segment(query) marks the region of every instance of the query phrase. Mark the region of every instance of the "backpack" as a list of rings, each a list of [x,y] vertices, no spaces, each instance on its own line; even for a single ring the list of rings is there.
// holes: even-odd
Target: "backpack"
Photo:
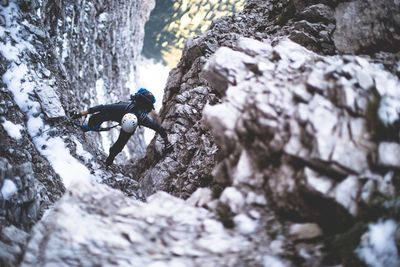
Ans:
[[[154,105],[156,101],[155,97],[154,96],[151,92],[144,88],[140,88],[135,94],[130,96],[131,101],[134,102],[139,105],[142,106],[150,112],[152,110],[154,110]]]

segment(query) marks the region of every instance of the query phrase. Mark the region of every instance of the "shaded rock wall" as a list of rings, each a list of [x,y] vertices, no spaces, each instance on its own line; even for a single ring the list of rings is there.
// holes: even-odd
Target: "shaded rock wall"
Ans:
[[[328,56],[344,51],[335,38],[343,35],[338,16],[342,4],[337,1],[249,1],[243,12],[215,21],[211,28],[201,36],[188,40],[177,68],[171,71],[164,98],[161,116],[176,150],[165,157],[160,156],[161,140],[153,140],[139,169],[135,169],[140,177],[145,194],[149,195],[160,189],[184,198],[188,198],[197,187],[208,187],[212,190],[198,189],[194,195],[211,195],[216,198],[204,204],[217,214],[226,227],[233,227],[238,231],[246,231],[246,226],[253,224],[266,231],[253,231],[252,240],[279,258],[290,259],[295,266],[326,266],[338,264],[357,266],[362,264],[353,252],[356,248],[369,222],[375,222],[381,217],[391,217],[398,221],[398,208],[392,209],[398,195],[398,169],[394,155],[399,147],[398,120],[399,56],[391,53],[393,47],[380,46],[380,52],[376,54],[376,44],[390,38],[391,44],[396,42],[396,37],[383,34],[369,38],[366,49],[352,48],[351,52],[371,54],[359,56]],[[356,33],[369,23],[355,24],[352,38],[360,40],[365,37]],[[379,2],[384,10],[399,10],[396,2]],[[396,27],[395,14],[388,12],[387,29]],[[368,14],[370,20],[379,20],[379,9]]]
[[[248,1],[243,12],[215,21],[209,30],[199,37],[188,40],[182,54],[182,58],[177,67],[171,71],[163,101],[164,106],[161,112],[161,116],[171,135],[171,139],[177,145],[174,153],[164,158],[160,157],[159,152],[160,146],[157,142],[151,146],[146,157],[136,171],[143,178],[144,190],[150,194],[159,188],[180,196],[188,197],[193,190],[199,186],[212,185],[213,181],[210,176],[217,154],[218,149],[208,131],[203,128],[201,121],[201,113],[205,103],[216,103],[221,95],[220,86],[208,87],[206,82],[198,76],[207,58],[215,52],[218,47],[224,46],[236,49],[236,42],[240,36],[249,37],[259,40],[263,40],[274,44],[282,38],[288,38],[315,52],[322,54],[333,54],[338,52],[338,48],[333,41],[333,37],[336,26],[335,12],[338,8],[338,2],[318,1]],[[397,68],[395,55],[383,56],[379,59],[389,68]],[[382,5],[389,10],[398,9],[397,5],[385,1]],[[371,20],[381,16],[372,12],[369,16]],[[394,19],[387,25],[396,28],[396,23]],[[353,26],[361,31],[364,24],[360,24]],[[383,36],[375,38],[385,41]],[[358,35],[352,35],[356,38],[363,38]],[[340,31],[335,36],[341,36]],[[220,190],[215,186],[216,191]]]
[[[353,1],[345,3],[341,3],[336,9],[335,16],[337,23],[337,27],[334,36],[336,46],[341,52],[352,53],[350,52],[363,53],[377,52],[382,50],[389,51],[398,52],[400,43],[400,19],[399,15],[400,5],[399,1],[384,0],[382,1]]]
[[[14,1],[3,1],[0,6],[0,91],[0,131],[2,143],[0,147],[2,166],[0,184],[1,193],[0,198],[1,211],[0,219],[3,225],[13,224],[28,231],[42,215],[44,210],[48,208],[60,197],[71,180],[90,179],[105,183],[122,190],[129,196],[138,197],[138,184],[127,175],[123,174],[121,169],[117,167],[103,171],[105,154],[101,152],[96,141],[96,135],[85,135],[74,126],[66,121],[64,115],[74,107],[83,107],[84,104],[80,97],[86,91],[78,83],[95,83],[95,75],[81,78],[66,73],[66,69],[71,70],[79,67],[82,62],[86,62],[82,53],[70,57],[79,63],[65,69],[67,61],[60,62],[57,52],[57,27],[49,29],[51,37],[43,27],[44,22],[47,26],[73,3],[64,6],[62,2]],[[132,43],[127,42],[126,53],[134,53],[140,49],[143,32],[133,27],[138,36],[134,44],[140,47],[132,47]],[[137,27],[147,19],[148,9],[143,7],[143,13],[135,11]],[[84,39],[74,35],[74,42],[82,46],[88,51],[90,38]],[[83,26],[78,28],[82,36],[89,25],[82,22]],[[89,62],[86,68],[89,72],[94,71]],[[41,7],[49,12],[40,14]],[[100,49],[106,47],[101,47],[96,51],[109,55]],[[97,92],[92,92],[92,97],[98,97]],[[151,3],[147,2],[146,7],[151,8]],[[73,34],[73,29],[69,28],[68,33]],[[135,3],[130,3],[132,12]],[[133,20],[131,16],[121,17]],[[53,4],[53,9],[45,9]],[[120,76],[113,76],[114,81]],[[121,85],[122,81],[114,82]],[[123,57],[118,55],[119,60]],[[124,62],[126,68],[128,63]]]
[[[144,25],[154,5],[154,1],[91,1],[81,0],[79,1],[43,1],[40,10],[43,22],[53,41],[55,51],[62,64],[64,73],[71,86],[70,88],[74,93],[79,101],[70,103],[67,97],[63,99],[69,108],[81,109],[96,105],[128,100],[130,94],[136,91],[135,63],[138,59],[143,45],[144,33]],[[130,152],[121,155],[132,158],[138,158],[144,154],[145,146],[142,129],[139,129],[128,145]],[[97,141],[105,148],[107,154],[109,146],[118,138],[118,130],[113,130],[108,133],[101,133],[105,136]]]

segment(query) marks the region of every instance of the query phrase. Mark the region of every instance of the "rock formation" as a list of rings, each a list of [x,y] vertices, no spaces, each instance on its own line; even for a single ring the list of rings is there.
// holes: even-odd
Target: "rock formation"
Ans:
[[[23,1],[6,1],[1,3],[1,32],[0,36],[1,80],[1,90],[0,101],[2,146],[0,146],[1,156],[1,217],[2,225],[12,224],[26,230],[30,229],[43,214],[43,211],[60,198],[71,179],[97,179],[118,188],[124,187],[124,191],[129,195],[137,195],[137,184],[118,170],[102,171],[97,160],[104,161],[104,155],[97,147],[94,139],[84,135],[65,120],[66,111],[79,103],[76,92],[70,89],[70,84],[65,78],[62,65],[52,49],[52,44],[48,36],[41,26],[41,22],[35,11],[35,2],[27,3]]]
[[[162,141],[157,137],[152,141],[143,160],[125,167],[138,182],[128,177],[117,167],[106,171],[96,158],[104,155],[92,144],[96,141],[74,132],[73,126],[63,126],[38,138],[39,129],[46,130],[70,107],[78,104],[72,93],[67,106],[68,85],[55,55],[45,56],[53,48],[43,45],[51,42],[45,31],[36,26],[40,21],[19,2],[3,5],[0,33],[2,65],[1,134],[6,139],[5,157],[0,160],[2,201],[5,212],[0,213],[3,221],[9,226],[1,229],[0,243],[2,264],[16,265],[22,260],[22,266],[86,266],[93,265],[126,266],[381,266],[399,267],[399,249],[399,163],[400,61],[397,53],[399,1],[307,1],[295,0],[275,1],[249,0],[242,12],[215,21],[206,33],[187,41],[180,63],[170,74],[160,115],[175,149],[173,153],[162,156]],[[43,211],[37,207],[52,205],[64,191],[64,184],[68,191],[28,233]],[[53,22],[45,22],[54,41],[58,39]],[[42,188],[49,201],[42,203],[37,194]],[[69,179],[64,167],[78,175],[78,179]],[[96,180],[111,185],[125,194],[100,184]],[[147,203],[139,202],[142,192],[147,198]],[[342,55],[350,51],[358,55]]]
[[[99,1],[95,2],[91,1],[45,1],[39,6],[44,26],[48,31],[57,55],[61,62],[62,73],[69,82],[69,90],[74,93],[78,101],[70,101],[68,96],[62,98],[63,102],[68,109],[81,109],[100,104],[108,104],[120,101],[128,101],[130,94],[136,91],[135,63],[139,58],[143,43],[144,35],[144,25],[151,10],[154,6],[154,1]],[[137,133],[128,144],[130,154],[120,154],[126,158],[139,158],[144,154],[145,148],[142,129],[139,129]],[[102,145],[107,154],[112,141],[116,141],[119,131],[113,130],[107,133],[102,133],[102,139],[96,141]]]

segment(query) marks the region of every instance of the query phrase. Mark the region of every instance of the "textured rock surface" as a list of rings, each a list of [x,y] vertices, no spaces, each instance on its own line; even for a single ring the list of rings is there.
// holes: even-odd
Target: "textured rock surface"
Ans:
[[[37,85],[52,85],[56,96],[63,92],[60,102],[66,107],[77,106],[78,99],[68,92],[61,65],[43,44],[49,42],[46,32],[41,31],[36,13],[17,12],[11,20],[5,15],[8,31],[0,29],[0,40],[12,53],[1,53],[2,96],[0,132],[7,142],[5,158],[14,166],[4,165],[1,183],[2,198],[13,200],[12,213],[19,198],[34,192],[34,187],[27,189],[19,186],[17,177],[29,180],[33,175],[37,180],[50,173],[48,182],[65,183],[69,191],[35,227],[25,253],[23,266],[47,265],[68,266],[96,265],[145,266],[364,266],[360,260],[371,266],[397,265],[399,236],[394,234],[398,227],[399,215],[398,189],[399,185],[398,160],[393,154],[399,149],[400,61],[396,55],[385,53],[357,56],[342,55],[328,56],[338,51],[331,38],[337,24],[333,16],[341,6],[338,1],[269,1],[253,0],[248,2],[243,12],[215,21],[209,31],[187,42],[182,59],[177,68],[171,71],[161,116],[175,146],[174,152],[162,158],[160,139],[153,140],[144,159],[133,167],[127,167],[140,181],[146,196],[161,189],[188,200],[178,199],[165,193],[157,193],[148,198],[148,203],[141,203],[103,185],[95,184],[93,180],[102,181],[140,199],[139,184],[127,177],[117,168],[105,171],[97,160],[105,157],[95,147],[93,138],[74,133],[74,127],[62,126],[36,139],[36,134],[57,122],[47,121],[40,98],[30,90]],[[7,244],[7,238],[2,238],[0,244],[7,252],[3,256],[8,265],[20,260],[24,237]],[[61,40],[60,29],[43,18],[54,40]],[[46,6],[70,12],[71,6],[51,1]],[[19,165],[24,166],[26,161],[32,161],[34,171],[18,172]],[[2,10],[27,8],[21,1]],[[32,160],[28,159],[31,149],[21,154],[22,146],[28,147],[32,147]],[[56,199],[61,195],[62,187],[54,185]],[[94,10],[88,1],[86,7],[81,15]],[[14,224],[9,217],[5,216],[5,224]],[[92,21],[82,15],[80,23]],[[44,161],[43,165],[34,157],[35,153]],[[25,44],[24,40],[32,40],[34,45]]]
[[[0,74],[2,78],[0,84],[0,132],[2,143],[0,147],[1,161],[1,171],[0,188],[4,189],[0,199],[1,207],[0,211],[2,226],[11,224],[28,231],[43,214],[44,210],[50,207],[63,193],[70,180],[77,179],[93,179],[123,190],[127,195],[139,197],[138,191],[139,185],[117,167],[104,171],[103,166],[104,154],[99,149],[94,139],[83,134],[70,124],[63,122],[64,108],[67,110],[79,103],[76,91],[70,89],[59,60],[52,52],[52,44],[37,15],[35,9],[40,7],[37,2],[7,1],[1,3],[0,16],[3,20],[0,26]]]
[[[359,0],[342,3],[336,8],[335,16],[337,23],[334,38],[336,47],[341,51],[346,53],[353,52],[359,53],[362,52],[367,53],[376,52],[384,50],[398,52],[400,44],[400,18],[398,15],[400,12],[400,2],[392,0],[371,1],[373,0],[362,1]]]
[[[132,200],[125,197],[119,192],[97,184],[81,184],[79,190],[69,191],[47,216],[34,229],[21,266],[41,266],[51,262],[59,266],[91,266],[95,265],[120,266],[257,266],[263,263],[263,256],[268,256],[267,251],[255,253],[257,248],[251,245],[246,237],[223,227],[222,223],[218,221],[212,213],[202,208],[190,206],[182,200],[161,192],[149,197],[147,203]],[[229,258],[220,255],[230,255]]]
[[[226,153],[236,151],[237,158],[231,155],[222,162],[218,168],[241,169],[241,153],[246,153],[254,167],[252,171],[261,176],[269,197],[275,200],[276,205],[291,212],[297,211],[299,216],[307,217],[307,205],[314,203],[301,203],[297,197],[305,201],[309,197],[333,198],[352,214],[357,215],[358,192],[369,179],[376,182],[379,188],[384,182],[384,175],[392,171],[396,164],[390,151],[396,151],[397,144],[380,144],[378,163],[387,167],[383,175],[373,171],[376,163],[368,161],[369,157],[377,158],[378,148],[369,131],[366,117],[370,111],[369,104],[376,97],[372,89],[367,90],[361,86],[357,79],[356,73],[360,71],[376,80],[380,77],[386,77],[388,83],[394,83],[393,89],[400,85],[398,78],[380,69],[379,65],[370,64],[365,59],[356,57],[346,57],[346,61],[336,57],[321,57],[289,41],[283,41],[274,47],[266,46],[267,53],[254,57],[252,65],[245,61],[245,54],[235,57],[242,60],[242,65],[248,67],[244,71],[236,67],[237,72],[225,71],[231,66],[217,58],[229,58],[234,51],[224,48],[220,48],[204,68],[205,77],[211,86],[228,87],[224,104],[206,106],[203,112],[206,122],[211,126],[216,139]],[[229,180],[235,184],[237,174],[228,172],[225,177],[215,177],[221,180]],[[391,94],[399,100],[397,90],[390,90],[380,95]],[[320,214],[322,219],[326,219],[323,210],[316,210],[316,214]],[[237,46],[238,50],[246,51],[248,47]],[[383,194],[391,195],[394,190],[389,190]],[[354,191],[354,198],[348,194]],[[224,82],[221,77],[226,77]]]
[[[144,160],[139,163],[140,167],[135,169],[135,173],[143,178],[144,189],[147,195],[159,189],[166,190],[171,193],[186,198],[199,186],[214,185],[210,174],[216,160],[218,148],[214,145],[214,140],[204,128],[200,118],[205,103],[216,103],[223,92],[224,86],[219,83],[209,88],[203,78],[198,76],[207,58],[215,52],[217,48],[223,46],[236,50],[238,45],[238,39],[242,36],[251,38],[274,44],[283,38],[288,38],[313,51],[324,54],[333,54],[337,52],[333,39],[333,35],[336,25],[334,14],[341,6],[335,1],[248,1],[243,11],[232,16],[215,21],[208,31],[198,37],[188,40],[182,54],[182,58],[176,69],[172,69],[167,85],[161,115],[164,124],[172,135],[172,142],[176,144],[175,152],[166,158],[162,158],[159,153],[161,145],[157,142],[152,144]],[[230,83],[236,83],[235,78],[241,80],[249,78],[245,75],[259,75],[258,71],[262,72],[251,61],[253,56],[260,52],[259,49],[268,49],[246,46],[246,55],[242,55],[249,58],[242,67],[236,65],[241,63],[236,52],[232,51],[228,58],[215,60],[222,60],[226,61],[221,75],[229,75]],[[354,109],[357,101],[357,109],[363,109],[362,105],[366,104],[364,95],[359,100],[346,85],[343,91],[339,92],[342,104]],[[321,72],[317,70],[308,77],[306,87],[312,87],[316,90],[323,90],[328,84],[320,78]],[[373,87],[374,81],[370,75],[365,74],[361,64],[355,76],[362,88],[369,90]],[[297,94],[301,97],[312,97],[298,85]],[[368,20],[379,19],[380,13],[368,12]],[[360,168],[366,165],[366,158],[359,158]],[[359,22],[355,28],[361,30],[367,22]],[[268,64],[260,67],[266,69],[276,67],[269,61]],[[346,152],[336,151],[334,157],[337,157]],[[247,73],[242,68],[254,65]],[[354,34],[354,38],[361,40],[362,36]],[[396,66],[395,60],[388,65]],[[327,116],[334,117],[338,114],[331,114]],[[394,57],[389,55],[387,61]],[[215,186],[216,192],[221,190]],[[227,64],[235,65],[228,68]],[[225,119],[221,125],[227,123]],[[375,37],[382,41],[380,36]],[[398,6],[392,6],[391,10]],[[234,151],[230,149],[228,154]],[[392,15],[393,20],[397,19]],[[390,39],[395,40],[395,36]]]
[[[144,36],[144,25],[154,5],[154,1],[131,0],[115,1],[43,1],[40,7],[43,22],[49,33],[55,47],[55,51],[62,64],[62,72],[70,83],[69,89],[74,93],[77,101],[70,101],[69,96],[62,97],[63,103],[68,109],[82,109],[96,105],[128,100],[130,93],[136,92],[135,62],[139,59],[140,52],[142,48]],[[143,137],[143,132],[140,128],[128,143],[129,153],[123,153],[115,160],[123,162],[127,157],[137,159],[145,153],[145,145]],[[102,145],[107,153],[111,142],[115,142],[119,134],[119,130],[113,130],[107,133],[102,133],[101,139],[96,135],[90,136],[97,139],[98,144]]]
[[[171,72],[164,99],[164,106],[161,112],[164,123],[172,134],[175,152],[164,158],[159,156],[161,145],[158,140],[153,141],[138,172],[146,195],[161,189],[186,199],[198,187],[206,186],[212,189],[188,200],[202,203],[211,195],[219,200],[206,200],[208,207],[216,212],[226,226],[234,226],[240,233],[253,233],[251,218],[255,218],[259,227],[268,221],[267,231],[257,235],[263,242],[258,245],[272,250],[275,256],[292,259],[295,266],[322,266],[340,264],[350,267],[360,263],[350,251],[354,251],[357,244],[350,245],[349,238],[359,238],[364,225],[384,214],[392,214],[389,208],[383,208],[386,199],[396,199],[398,178],[393,156],[381,156],[394,147],[381,146],[380,142],[398,142],[398,106],[399,100],[398,58],[390,53],[367,56],[323,56],[338,52],[331,38],[337,22],[333,16],[337,10],[337,2],[321,1],[249,1],[243,12],[214,22],[209,31],[196,38],[188,40],[178,67]],[[306,241],[292,237],[289,230],[294,223],[305,223],[318,226],[328,242],[322,242],[320,237]]]
[[[1,229],[0,238],[0,262],[1,266],[17,266],[22,259],[23,253],[28,240],[29,234],[19,229],[14,226],[9,226]]]

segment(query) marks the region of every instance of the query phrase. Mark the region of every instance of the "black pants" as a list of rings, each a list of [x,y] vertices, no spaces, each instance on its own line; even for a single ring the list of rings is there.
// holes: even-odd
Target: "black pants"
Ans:
[[[130,138],[133,134],[134,133],[127,133],[121,130],[119,136],[117,140],[111,147],[109,151],[109,157],[113,159],[117,156],[116,155],[120,153]],[[111,121],[109,120],[115,121],[109,113],[104,112],[100,112],[92,115],[88,121],[88,125],[91,129],[95,130],[99,129],[101,124],[106,121]]]

